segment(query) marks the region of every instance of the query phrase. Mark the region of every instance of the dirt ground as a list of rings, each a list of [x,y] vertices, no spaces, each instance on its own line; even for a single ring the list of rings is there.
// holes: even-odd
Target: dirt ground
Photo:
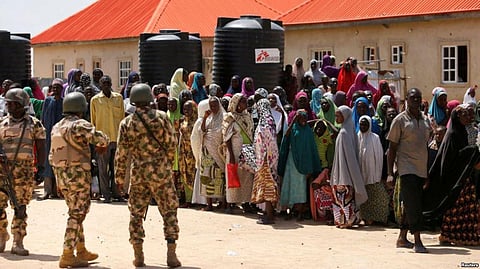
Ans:
[[[307,220],[300,222],[277,219],[276,224],[268,226],[256,224],[257,216],[253,214],[245,215],[239,210],[230,215],[217,212],[204,212],[197,209],[179,209],[180,238],[177,242],[177,254],[184,268],[226,268],[230,269],[241,268],[466,268],[469,264],[478,267],[480,263],[480,248],[472,247],[438,246],[438,233],[423,233],[422,240],[431,253],[418,255],[409,249],[398,249],[394,247],[398,233],[398,229],[379,227],[361,227],[356,229],[344,230]],[[67,208],[63,200],[53,200],[39,201],[33,200],[28,207],[28,234],[24,242],[26,248],[30,250],[30,256],[24,257],[12,255],[10,251],[12,240],[8,241],[6,251],[0,254],[0,268],[58,268],[58,260],[62,250],[63,238],[67,216]],[[126,203],[104,204],[93,200],[91,208],[84,223],[87,248],[99,254],[99,258],[89,268],[132,268],[133,250],[128,241],[128,231],[129,213]],[[144,224],[146,235],[144,246],[146,268],[166,268],[166,243],[163,237],[162,220],[156,206],[150,206],[147,218]],[[10,222],[13,211],[8,209],[8,217]],[[36,196],[43,191],[38,187]]]

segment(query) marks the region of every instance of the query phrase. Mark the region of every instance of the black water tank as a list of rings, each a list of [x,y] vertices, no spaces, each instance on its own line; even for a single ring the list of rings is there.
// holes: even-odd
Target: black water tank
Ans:
[[[280,21],[272,21],[269,19],[263,19],[258,16],[242,16],[239,18],[218,18],[214,39],[213,64],[213,81],[224,89],[228,89],[232,75],[239,75],[243,78],[247,76],[252,77],[256,88],[262,87],[271,90],[280,83],[281,72],[283,68],[284,48],[284,30]],[[263,57],[261,53],[266,53],[269,57]]]
[[[21,83],[31,78],[31,51],[30,34],[12,34],[7,31],[0,31],[0,83],[7,78],[17,82]]]
[[[202,72],[202,44],[198,34],[191,34],[177,30],[160,30],[160,33],[152,34],[146,33],[140,34],[139,53],[139,70],[143,81],[148,82],[151,86],[160,83],[170,84],[170,81],[176,69],[180,67],[184,68],[190,71]]]

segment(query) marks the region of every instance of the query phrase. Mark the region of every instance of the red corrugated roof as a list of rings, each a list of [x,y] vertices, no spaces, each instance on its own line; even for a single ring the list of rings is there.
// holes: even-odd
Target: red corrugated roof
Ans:
[[[480,11],[480,1],[476,0],[429,0],[425,1],[415,0],[405,0],[403,1],[393,0],[311,0],[306,2],[302,5],[289,11],[277,19],[282,20],[285,25],[343,22],[389,18],[426,15],[431,15],[451,13],[476,11]]]
[[[152,33],[157,32],[161,29],[179,29],[187,32],[198,33],[203,37],[213,37],[217,23],[217,17],[238,17],[242,15],[258,15],[264,18],[280,20],[286,25],[342,22],[410,16],[427,15],[473,11],[480,11],[480,0],[430,0],[426,1],[412,0],[304,0],[206,0],[202,1],[184,0],[146,0],[138,1],[116,0],[99,0],[88,7],[32,38],[32,44],[37,44],[76,41],[88,41],[137,37],[142,33]]]
[[[116,0],[99,0],[88,7],[32,38],[32,44],[75,41],[85,41],[137,37],[141,33],[152,33],[157,32],[161,29],[179,29],[186,32],[199,33],[203,37],[213,37],[217,23],[217,17],[238,17],[242,15],[258,15],[264,18],[274,19],[306,0],[225,0],[207,0],[203,1],[181,0],[146,0],[138,1]]]

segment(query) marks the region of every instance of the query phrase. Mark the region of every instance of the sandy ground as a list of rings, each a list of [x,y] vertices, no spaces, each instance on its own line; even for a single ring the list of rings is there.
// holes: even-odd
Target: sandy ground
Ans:
[[[480,264],[480,247],[470,247],[438,246],[438,233],[427,233],[422,235],[422,240],[429,250],[429,254],[417,254],[408,249],[398,249],[394,247],[398,233],[397,229],[378,227],[362,227],[350,230],[342,230],[309,220],[300,222],[277,219],[276,224],[269,226],[256,224],[257,215],[250,214],[245,215],[236,210],[232,216],[217,212],[205,212],[195,209],[179,209],[178,215],[180,228],[180,237],[178,241],[177,254],[184,268],[311,268],[465,268],[466,263]],[[28,234],[24,242],[26,248],[30,250],[30,256],[24,257],[12,255],[10,251],[12,240],[8,241],[6,251],[0,254],[0,268],[58,268],[58,260],[61,255],[67,208],[63,200],[53,200],[39,201],[33,200],[28,207]],[[89,268],[132,268],[133,250],[128,241],[128,230],[129,212],[125,203],[104,204],[93,200],[90,211],[84,223],[87,248],[101,255]],[[156,207],[150,206],[147,218],[144,224],[146,235],[144,246],[146,268],[166,268],[166,243],[163,237],[162,220]],[[10,222],[13,211],[9,209],[8,216]]]

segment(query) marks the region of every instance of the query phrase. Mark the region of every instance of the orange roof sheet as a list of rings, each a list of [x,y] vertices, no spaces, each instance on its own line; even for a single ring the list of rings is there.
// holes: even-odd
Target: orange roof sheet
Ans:
[[[287,12],[277,19],[282,21],[286,25],[343,22],[367,20],[402,17],[428,15],[436,15],[461,12],[480,11],[480,1],[476,0],[424,0],[406,0],[402,1],[394,0],[311,0]]]
[[[198,33],[203,37],[213,37],[217,23],[217,17],[238,17],[242,15],[257,15],[263,18],[275,19],[305,0],[207,0],[203,1],[181,0],[146,0],[138,1],[116,0],[99,0],[88,7],[32,38],[32,44],[77,41],[87,41],[136,37],[141,33],[154,33],[162,29],[178,29],[185,32]]]
[[[230,17],[234,18],[244,15],[256,15],[266,18],[283,21],[284,25],[342,22],[411,16],[428,15],[474,11],[480,11],[480,1],[476,0],[406,0],[402,1],[394,0],[251,0],[206,0],[202,1],[184,0],[144,0],[138,1],[116,0],[99,0],[90,6],[62,21],[31,39],[32,44],[38,44],[79,41],[91,41],[137,37],[142,33],[154,33],[162,29],[178,29],[182,31],[193,33],[199,33],[201,37],[213,37],[217,23],[217,17]]]

